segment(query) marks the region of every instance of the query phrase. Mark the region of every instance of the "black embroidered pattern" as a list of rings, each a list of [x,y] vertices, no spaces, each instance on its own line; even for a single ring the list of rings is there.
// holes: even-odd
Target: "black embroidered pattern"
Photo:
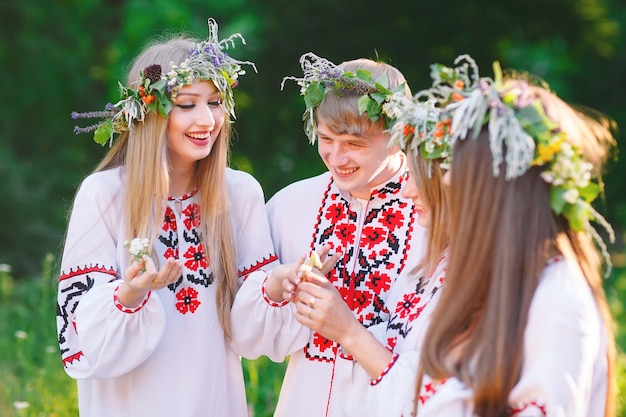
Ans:
[[[341,251],[343,255],[328,275],[329,280],[335,285],[346,302],[355,313],[360,322],[367,327],[388,320],[389,314],[385,301],[392,282],[404,267],[410,239],[412,235],[412,220],[415,214],[413,203],[400,197],[401,183],[392,181],[373,193],[363,212],[359,213],[351,209],[350,203],[341,195],[331,180],[322,200],[314,230],[312,248],[317,250],[326,244]],[[338,348],[336,343],[314,333],[305,349],[305,355],[312,360],[333,362]]]

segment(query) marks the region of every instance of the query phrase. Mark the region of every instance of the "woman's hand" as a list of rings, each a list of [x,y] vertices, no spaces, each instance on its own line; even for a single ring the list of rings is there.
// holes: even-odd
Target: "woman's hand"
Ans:
[[[153,260],[147,255],[142,255],[142,261],[135,261],[128,267],[124,275],[124,284],[120,286],[117,293],[119,300],[125,307],[132,308],[138,306],[145,297],[146,293],[151,290],[158,290],[176,281],[180,276],[182,272],[182,264],[179,259],[168,258],[162,268],[157,271]]]
[[[296,302],[295,294],[298,290],[298,287],[303,280],[303,275],[306,271],[310,271],[312,268],[305,265],[305,255],[302,255],[296,262],[289,264],[280,264],[271,271],[265,284],[265,290],[267,295],[272,301],[277,302],[289,301]],[[334,266],[341,255],[341,251],[329,256],[330,246],[325,245],[318,254],[322,263],[321,270],[314,268],[312,269],[324,275],[334,268]]]

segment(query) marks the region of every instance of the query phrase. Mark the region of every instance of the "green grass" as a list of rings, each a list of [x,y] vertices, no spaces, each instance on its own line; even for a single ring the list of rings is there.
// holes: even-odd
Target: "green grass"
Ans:
[[[63,371],[56,336],[56,283],[57,275],[54,269],[54,259],[50,256],[44,260],[41,276],[30,279],[15,280],[5,264],[0,267],[0,417],[78,417],[76,383]],[[265,357],[254,361],[243,361],[248,399],[255,417],[272,417],[286,364],[272,362]]]
[[[63,370],[56,340],[55,312],[56,308],[56,273],[52,256],[47,256],[43,263],[41,276],[19,280],[14,279],[6,265],[0,265],[0,417],[78,417],[75,381],[68,377]],[[249,404],[254,417],[272,417],[286,364],[272,362],[265,358],[252,361],[242,360]],[[621,300],[626,293],[626,269],[616,269],[606,284],[608,298],[616,321],[616,337],[620,351],[624,353],[626,346],[626,310]],[[617,370],[620,402],[626,405],[626,400],[623,395],[626,391],[626,355],[621,352]],[[617,415],[626,417],[626,407]]]

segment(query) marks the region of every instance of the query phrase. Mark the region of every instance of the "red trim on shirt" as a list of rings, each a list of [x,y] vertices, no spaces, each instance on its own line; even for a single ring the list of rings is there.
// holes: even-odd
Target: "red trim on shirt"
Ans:
[[[263,298],[270,306],[275,307],[281,307],[287,305],[289,302],[289,300],[285,300],[281,302],[276,302],[270,299],[267,294],[265,288],[267,280],[269,277],[268,278],[267,275],[262,284],[262,294]]]
[[[396,362],[399,357],[399,354],[395,353],[394,353],[391,360],[388,364],[387,366],[377,378],[373,380],[370,380],[369,384],[372,386],[377,385],[382,379],[391,369]]]
[[[278,260],[278,256],[274,253],[271,253],[268,258],[264,258],[248,268],[244,268],[240,273],[239,271],[239,277],[245,277],[251,273],[263,267],[272,263],[273,262]]]
[[[66,365],[73,363],[75,359],[77,362],[83,356],[83,352],[81,351],[78,352],[63,359],[62,360],[63,366],[66,367],[68,366]]]
[[[129,308],[123,305],[119,300],[117,293],[120,286],[118,285],[115,289],[113,294],[113,298],[115,306],[121,311],[125,313],[134,313],[140,310],[147,302],[151,294],[151,291],[148,291],[143,300],[138,306],[133,308]]]
[[[111,275],[117,279],[117,273],[113,267],[107,268],[103,266],[96,265],[86,266],[83,268],[77,268],[76,270],[70,269],[70,271],[66,273],[62,273],[59,278],[59,281],[72,278],[76,276],[86,274],[86,273],[97,272],[106,274]]]

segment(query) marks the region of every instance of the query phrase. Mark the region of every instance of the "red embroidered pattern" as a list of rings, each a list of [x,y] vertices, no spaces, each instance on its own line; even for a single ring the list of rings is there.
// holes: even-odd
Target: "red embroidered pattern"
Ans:
[[[519,407],[512,408],[512,406],[509,410],[509,415],[512,417],[519,414],[519,413],[531,411],[533,410],[538,411],[540,416],[547,416],[546,406],[544,404],[540,404],[536,401],[532,401]]]
[[[59,278],[59,282],[60,281],[72,278],[77,276],[86,274],[96,272],[107,274],[117,278],[117,273],[113,267],[106,267],[97,265],[94,265],[82,268],[70,269],[70,271],[66,273],[62,273]]]
[[[121,311],[125,313],[134,313],[140,310],[147,302],[151,294],[151,291],[148,291],[146,295],[142,301],[137,307],[131,308],[125,307],[119,300],[118,295],[119,285],[115,289],[113,295],[114,303],[117,308]]]
[[[201,224],[200,206],[190,198],[196,195],[196,191],[178,198],[169,198],[168,201],[175,201],[181,204],[179,218],[173,208],[168,206],[165,213],[163,226],[156,244],[157,252],[161,252],[166,259],[173,258],[182,260],[185,269],[177,281],[167,286],[167,290],[173,293],[173,301],[177,311],[183,315],[195,313],[202,303],[199,298],[202,288],[207,288],[214,280],[213,275],[209,268],[209,264],[203,243],[201,242],[199,228]],[[169,299],[164,297],[164,301]]]
[[[413,231],[411,219],[415,216],[414,205],[400,196],[401,181],[391,181],[379,189],[373,191],[370,199],[360,212],[353,210],[349,202],[344,198],[331,180],[322,199],[313,234],[311,249],[316,250],[328,244],[332,250],[340,250],[343,255],[335,267],[327,276],[362,323],[367,327],[388,320],[389,312],[385,302],[389,290],[394,279],[403,270]],[[333,361],[338,349],[337,344],[314,333],[305,349],[305,354],[310,360]]]
[[[164,221],[163,225],[162,230],[166,232],[170,231],[175,232],[177,231],[177,226],[176,219],[175,215],[173,211],[170,207],[167,207],[165,212]]]
[[[263,282],[262,287],[262,292],[263,298],[270,306],[275,307],[281,307],[287,305],[289,302],[289,300],[285,300],[279,303],[272,300],[267,296],[266,290],[265,288],[268,277],[266,277]]]
[[[186,206],[182,213],[185,217],[183,218],[183,222],[187,230],[191,230],[192,228],[196,228],[200,226],[200,212],[198,204],[193,203]]]
[[[444,283],[444,278],[447,270],[446,263],[446,257],[442,256],[434,273],[429,278],[420,277],[414,287],[403,295],[401,299],[397,301],[388,323],[386,332],[390,344],[386,345],[392,352],[399,339],[403,340],[407,338],[413,327],[414,321],[418,320],[424,310],[435,296],[440,290]]]
[[[391,361],[389,363],[383,371],[376,379],[372,380],[368,383],[372,386],[377,385],[382,379],[391,369],[396,362],[399,357],[399,355],[397,354],[393,354]]]
[[[437,381],[431,380],[428,375],[424,375],[425,380],[421,388],[419,397],[419,401],[422,405],[435,394],[440,387],[445,383],[446,379],[441,380]]]
[[[198,299],[197,301],[198,292],[193,288],[189,287],[182,289],[176,293],[176,299],[179,300],[176,304],[176,308],[180,313],[185,314],[189,312],[194,313],[201,303]]]
[[[65,367],[67,367],[68,364],[72,364],[76,359],[78,361],[84,355],[82,351],[80,351],[78,352],[62,359],[63,365]]]
[[[96,280],[106,283],[119,279],[116,270],[113,266],[105,266],[97,264],[88,266],[72,268],[67,272],[62,272],[59,278],[59,294],[57,302],[57,319],[61,323],[58,332],[58,340],[61,354],[64,366],[67,366],[75,361],[79,361],[83,354],[72,342],[76,336],[76,327],[74,319],[74,313],[82,296],[96,285]]]
[[[183,257],[188,260],[184,264],[187,268],[193,271],[198,271],[199,267],[205,269],[209,266],[203,249],[203,245],[201,242],[197,247],[191,246],[188,248]]]
[[[246,268],[241,271],[239,271],[239,277],[245,277],[244,279],[251,273],[264,267],[265,266],[270,264],[278,260],[278,256],[275,254],[270,254],[266,259],[265,256],[262,260],[253,265],[248,268]]]

